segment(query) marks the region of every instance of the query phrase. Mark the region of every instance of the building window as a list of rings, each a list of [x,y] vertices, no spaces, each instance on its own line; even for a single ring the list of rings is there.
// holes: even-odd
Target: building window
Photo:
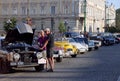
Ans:
[[[69,8],[67,4],[64,8],[64,12],[65,14],[69,14]]]
[[[17,15],[18,11],[17,12],[17,7],[15,5],[12,10],[14,12],[11,14],[16,15]]]
[[[8,7],[7,6],[3,6],[2,9],[2,14],[4,15],[8,15]]]
[[[26,15],[27,13],[27,8],[26,7],[22,7],[22,15]]]
[[[30,12],[32,15],[36,14],[36,7],[34,6],[32,6],[30,10]]]
[[[55,15],[55,6],[51,6],[51,15]]]
[[[45,14],[45,6],[40,6],[40,14],[43,15]]]

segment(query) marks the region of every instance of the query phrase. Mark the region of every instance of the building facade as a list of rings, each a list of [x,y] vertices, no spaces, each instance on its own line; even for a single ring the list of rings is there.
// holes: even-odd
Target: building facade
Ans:
[[[109,5],[107,5],[106,12],[106,23],[108,26],[109,27],[115,27],[116,26],[115,22],[116,18],[116,11],[114,5],[112,3]]]
[[[0,0],[0,29],[3,29],[3,21],[6,21],[4,20],[14,17],[18,19],[16,20],[22,20],[27,17],[31,17],[33,19],[35,26],[37,30],[43,29],[47,27],[50,27],[52,30],[57,32],[58,30],[59,23],[62,22],[64,23],[67,30],[68,31],[75,31],[79,32],[84,31],[84,22],[85,18],[84,13],[86,12],[86,30],[88,32],[95,32],[99,31],[102,32],[104,31],[103,26],[104,28],[105,10],[105,0],[86,0],[87,2],[85,3],[85,0],[4,0]],[[86,11],[85,10],[85,5],[86,3]]]

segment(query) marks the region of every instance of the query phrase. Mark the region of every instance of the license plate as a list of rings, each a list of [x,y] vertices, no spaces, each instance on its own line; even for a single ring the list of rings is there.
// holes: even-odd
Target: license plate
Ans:
[[[53,57],[58,57],[60,55],[54,54]]]
[[[46,59],[42,58],[40,59],[38,59],[38,64],[46,64]]]

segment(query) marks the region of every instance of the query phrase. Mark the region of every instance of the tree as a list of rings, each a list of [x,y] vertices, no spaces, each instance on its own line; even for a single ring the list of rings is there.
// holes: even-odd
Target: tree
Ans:
[[[15,28],[16,22],[17,22],[16,18],[10,18],[12,19],[8,19],[7,21],[4,21],[4,30],[7,32],[12,29]]]
[[[116,26],[119,30],[120,29],[120,8],[116,10]]]
[[[66,32],[66,30],[65,26],[63,22],[61,22],[60,21],[59,26],[58,28],[60,33],[62,33]]]

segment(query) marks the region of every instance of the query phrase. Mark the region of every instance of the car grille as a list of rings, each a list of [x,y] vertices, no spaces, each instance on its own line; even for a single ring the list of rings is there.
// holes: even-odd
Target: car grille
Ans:
[[[67,49],[67,51],[72,51],[72,49]]]

